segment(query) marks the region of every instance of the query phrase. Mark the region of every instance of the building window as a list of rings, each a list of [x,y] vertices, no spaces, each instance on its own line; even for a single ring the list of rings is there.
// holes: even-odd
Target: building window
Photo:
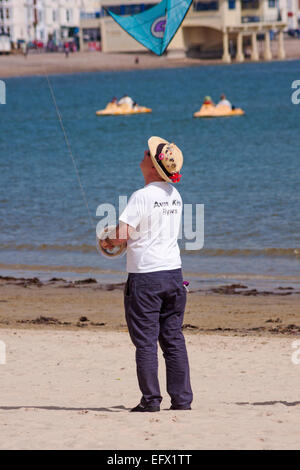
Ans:
[[[73,17],[72,13],[73,13],[71,9],[67,9],[66,12],[66,20],[67,22],[71,22],[72,20],[72,15]]]
[[[147,4],[140,4],[124,5],[109,6],[108,9],[112,12],[118,15],[134,15],[138,13],[140,13],[149,9],[158,4],[156,3],[151,3]],[[105,11],[107,10],[102,10],[100,16],[106,16],[109,14]]]
[[[242,0],[242,10],[253,9],[259,9],[259,0]]]
[[[228,0],[228,8],[231,10],[235,9],[236,5],[236,1],[234,0]]]
[[[276,0],[268,0],[268,4],[269,8],[275,8],[276,6]]]
[[[84,28],[83,31],[83,38],[84,42],[90,42],[99,41],[101,40],[100,29],[98,28]]]
[[[56,12],[54,9],[52,12],[52,16],[53,22],[56,22]]]
[[[219,9],[219,2],[217,1],[196,1],[193,5],[194,11],[214,11]]]

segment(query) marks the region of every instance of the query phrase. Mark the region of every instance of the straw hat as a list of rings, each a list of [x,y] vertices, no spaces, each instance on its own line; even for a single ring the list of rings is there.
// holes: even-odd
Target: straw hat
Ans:
[[[148,139],[148,146],[150,151],[150,155],[153,163],[157,171],[162,178],[166,181],[175,183],[180,181],[181,176],[179,172],[181,170],[183,163],[183,156],[181,151],[174,143],[170,143],[166,140],[159,137],[153,136]]]

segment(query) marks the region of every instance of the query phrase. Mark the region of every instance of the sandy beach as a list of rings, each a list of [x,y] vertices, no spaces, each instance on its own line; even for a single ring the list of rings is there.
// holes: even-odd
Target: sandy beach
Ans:
[[[67,59],[63,53],[41,53],[33,51],[26,58],[21,54],[17,54],[0,57],[0,78],[36,75],[73,73],[130,70],[166,68],[179,67],[223,64],[222,59],[196,59],[198,58],[171,59],[166,56],[159,57],[152,54],[110,54],[95,52],[81,52],[70,54]],[[286,56],[287,60],[300,59],[300,40],[289,38],[285,40]],[[277,48],[277,44],[272,44],[272,49],[274,60],[276,60]],[[137,56],[139,57],[139,64],[134,63]]]
[[[184,324],[184,330],[190,358],[194,401],[192,411],[169,411],[170,401],[166,392],[164,362],[160,351],[160,379],[163,398],[161,413],[137,415],[129,413],[129,409],[137,404],[140,398],[135,371],[134,348],[131,343],[124,320],[122,291],[123,285],[103,285],[92,281],[75,283],[61,280],[42,282],[35,278],[27,279],[1,278],[0,287],[0,340],[6,344],[6,364],[0,365],[2,381],[0,412],[0,449],[259,449],[297,449],[299,445],[300,402],[299,398],[300,366],[292,362],[293,342],[300,338],[300,295],[286,291],[276,293],[240,293],[243,289],[236,286],[221,287],[215,292],[193,292],[189,294]]]
[[[192,203],[205,199],[209,217],[208,245],[214,248],[213,256],[185,257],[184,278],[190,282],[183,328],[189,353],[194,400],[191,411],[172,411],[166,389],[164,359],[159,351],[162,406],[160,413],[129,413],[130,409],[138,404],[140,397],[136,374],[135,353],[125,322],[123,299],[125,274],[119,265],[108,267],[94,259],[94,245],[88,245],[85,213],[80,210],[79,193],[65,147],[59,140],[55,113],[49,117],[49,91],[43,80],[17,78],[10,81],[13,92],[12,106],[6,106],[2,133],[10,138],[2,141],[1,192],[2,226],[0,275],[0,372],[2,380],[0,408],[0,449],[97,449],[114,450],[166,449],[183,450],[206,449],[299,449],[300,435],[300,293],[297,194],[298,161],[295,140],[297,136],[295,109],[287,108],[286,101],[298,62],[287,61],[300,58],[300,40],[286,40],[287,62],[253,67],[249,76],[250,92],[245,86],[248,67],[217,67],[223,72],[222,85],[232,94],[237,86],[248,115],[231,128],[231,123],[213,124],[217,132],[185,115],[186,103],[198,100],[200,77],[203,88],[217,90],[218,78],[215,69],[188,69],[163,72],[170,77],[169,96],[176,101],[178,86],[190,77],[192,94],[186,93],[175,103],[174,122],[170,123],[164,100],[152,93],[156,113],[152,124],[164,133],[185,131],[193,158],[197,155],[199,142],[213,142],[214,148],[203,145],[201,176]],[[78,160],[80,171],[88,185],[88,199],[104,202],[117,188],[131,185],[133,173],[121,173],[123,154],[111,148],[112,164],[104,165],[99,145],[105,150],[112,140],[135,142],[136,135],[150,131],[150,121],[122,121],[105,131],[110,122],[96,120],[93,109],[96,101],[92,87],[86,101],[81,99],[84,88],[82,76],[56,77],[62,82],[59,101],[64,112]],[[194,59],[174,60],[141,54],[139,64],[134,64],[135,54],[72,53],[67,60],[63,54],[40,54],[0,56],[0,78],[36,75],[180,67],[222,63]],[[114,74],[113,79],[91,74],[87,78],[103,96],[112,96],[110,83],[123,90],[122,74]],[[187,161],[186,188],[194,184],[194,160]],[[151,73],[154,91],[160,88],[158,73]],[[145,88],[143,80],[131,85],[141,92]],[[33,111],[24,121],[23,108]],[[30,82],[41,82],[38,93]],[[270,89],[270,76],[274,77],[274,89]],[[237,146],[230,145],[236,135]]]
[[[225,337],[221,336],[185,335],[190,358],[192,382],[195,397],[192,411],[168,411],[170,403],[165,391],[165,383],[163,359],[160,354],[160,379],[163,399],[161,413],[132,414],[127,411],[139,401],[139,395],[135,373],[134,349],[127,334],[122,332],[66,331],[1,329],[0,338],[7,345],[7,364],[0,366],[2,379],[0,417],[0,449],[210,449],[299,449],[299,429],[300,410],[299,391],[299,366],[291,362],[292,338]]]
[[[0,76],[3,78],[9,77],[51,74],[59,74],[110,71],[135,70],[180,67],[210,63],[222,63],[222,60],[210,61],[205,61],[187,58],[185,59],[169,59],[165,56],[161,57],[149,54],[128,54],[122,53],[108,54],[89,51],[91,52],[79,52],[72,54],[66,59],[64,53],[44,53],[32,52],[26,58],[22,55],[18,54],[9,56],[0,56]],[[139,56],[139,64],[135,63],[135,56]]]

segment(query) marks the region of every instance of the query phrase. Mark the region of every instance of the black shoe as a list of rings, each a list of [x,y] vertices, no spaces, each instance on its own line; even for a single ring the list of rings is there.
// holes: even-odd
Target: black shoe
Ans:
[[[139,404],[138,405],[130,410],[132,412],[156,412],[160,411],[160,407],[158,406],[145,405]]]
[[[191,407],[177,406],[171,405],[170,410],[191,410]]]

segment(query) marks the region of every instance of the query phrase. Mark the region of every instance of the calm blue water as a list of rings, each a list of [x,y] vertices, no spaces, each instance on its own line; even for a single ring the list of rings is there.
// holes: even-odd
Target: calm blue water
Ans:
[[[182,182],[179,187],[185,203],[205,203],[205,248],[200,252],[183,254],[185,269],[197,272],[225,272],[300,275],[300,212],[299,208],[300,140],[300,107],[291,103],[291,82],[300,78],[300,61],[224,66],[212,66],[178,69],[68,75],[50,77],[95,224],[100,220],[95,217],[96,206],[105,202],[117,204],[119,195],[129,195],[144,183],[138,168],[149,135],[159,135],[175,142],[182,148],[185,160]],[[45,77],[7,78],[7,104],[0,107],[0,265],[14,264],[54,266],[86,266],[107,269],[125,269],[125,259],[112,262],[98,256],[94,247],[95,233],[91,228],[72,162],[65,144]],[[221,92],[225,92],[232,103],[246,110],[245,117],[204,120],[192,118],[193,112],[199,109],[204,95],[210,94],[216,102]],[[140,104],[154,108],[152,114],[118,117],[95,117],[95,111],[102,108],[112,96],[120,96],[126,92]]]

